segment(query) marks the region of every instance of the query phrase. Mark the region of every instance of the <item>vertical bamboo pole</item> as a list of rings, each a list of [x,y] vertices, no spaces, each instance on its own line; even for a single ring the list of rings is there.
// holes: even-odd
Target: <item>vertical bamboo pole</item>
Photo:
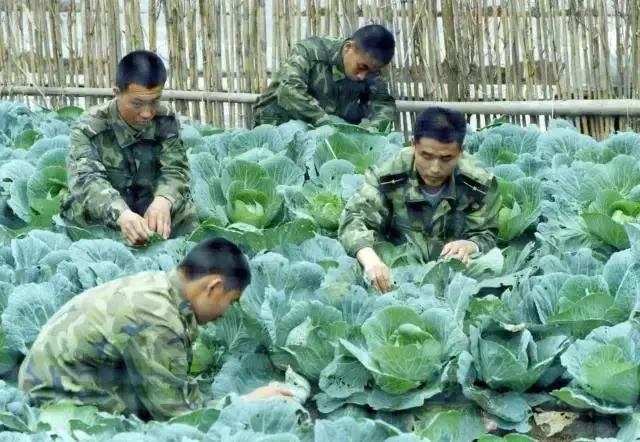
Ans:
[[[526,88],[524,96],[525,100],[534,100],[539,98],[535,85],[535,80],[537,72],[533,44],[534,46],[535,36],[531,15],[526,6],[526,0],[519,0],[518,6],[522,15],[523,27],[527,32],[527,34],[523,33],[522,45],[523,51],[523,73],[525,80]],[[538,116],[526,116],[527,121],[523,121],[525,124]]]
[[[57,2],[53,2],[48,9],[49,11],[49,19],[50,27],[49,27],[53,58],[53,66],[56,78],[48,83],[57,86],[63,86],[67,84],[64,78],[64,69],[62,65],[62,60],[63,56],[62,51],[62,21],[60,4]],[[53,100],[54,106],[58,106],[61,104]],[[67,100],[62,96],[61,102],[63,103]]]
[[[235,62],[234,41],[232,37],[233,34],[232,27],[233,20],[227,7],[227,1],[221,0],[221,15],[224,20],[224,37],[220,42],[225,42],[224,46],[225,58],[225,71],[224,75],[226,79],[226,89],[230,92],[234,92],[235,88],[233,75],[233,71],[236,64]],[[229,117],[229,123],[232,127],[236,127],[236,107],[231,103],[227,103],[229,110],[227,114]]]
[[[157,51],[157,27],[158,7],[157,0],[148,0],[149,8],[148,24],[149,34],[149,50],[155,52]]]
[[[212,46],[213,23],[210,22],[211,16],[212,2],[207,0],[199,0],[199,11],[202,45],[201,44],[203,66],[202,70],[203,84],[203,88],[208,91],[212,91],[214,86],[213,84],[211,72],[215,65],[214,58],[214,52]],[[206,122],[210,124],[214,122],[214,116],[213,107],[211,102],[205,102],[204,109],[204,117]]]
[[[101,26],[104,15],[104,7],[107,0],[96,0],[96,8],[93,17],[93,22],[95,29],[95,40],[94,44],[95,46],[97,74],[97,87],[104,87],[106,82],[106,71],[105,64],[107,56],[106,49],[103,43],[103,27]]]
[[[5,28],[6,24],[9,20],[8,4],[5,2],[0,5],[0,64],[3,68],[3,72],[0,78],[0,85],[3,86],[9,85],[9,74],[8,70],[9,66],[8,55],[8,48],[9,44],[7,39],[5,37]]]
[[[82,47],[83,60],[80,69],[83,76],[83,83],[85,87],[95,87],[95,80],[96,76],[94,59],[92,55],[95,53],[92,44],[94,36],[94,32],[93,21],[91,15],[92,7],[95,0],[85,0],[81,5],[83,30]],[[87,108],[97,103],[97,99],[93,97],[89,97],[87,100]]]
[[[119,5],[117,1],[109,1],[109,15],[111,18],[111,22],[107,24],[110,36],[109,40],[111,43],[111,48],[108,67],[108,83],[109,87],[115,86],[117,65],[120,59],[123,57],[122,48],[121,26],[120,11]]]
[[[222,0],[214,0],[213,14],[210,18],[211,23],[213,23],[213,32],[212,36],[215,47],[215,62],[211,74],[213,78],[214,90],[223,90],[223,82],[222,73],[224,72],[224,68],[222,54],[222,31],[223,20],[220,2]],[[214,107],[214,113],[218,126],[222,127],[224,124],[224,103],[217,102]]]
[[[482,93],[480,97],[483,100],[490,101],[494,101],[494,86],[495,82],[494,55],[491,48],[491,42],[492,38],[491,31],[491,19],[488,8],[484,6],[484,1],[479,0],[476,2],[478,9],[478,19],[481,24],[481,30],[479,34],[478,45],[478,52],[480,55],[479,63],[480,67],[480,74],[482,89]],[[487,125],[493,117],[491,114],[485,114],[482,126]],[[488,64],[484,61],[488,59]]]
[[[580,71],[582,67],[582,59],[580,49],[580,44],[578,24],[578,7],[575,0],[571,0],[567,18],[570,32],[569,31],[570,51],[572,62],[572,87],[574,99],[579,99],[583,97],[584,93],[583,84],[583,76]],[[582,132],[585,131],[586,122],[583,118],[578,117],[574,119],[576,127]]]
[[[401,99],[409,99],[410,91],[410,79],[407,67],[408,55],[409,52],[407,31],[405,23],[406,16],[405,12],[406,8],[406,3],[401,3],[395,8],[391,8],[393,20],[393,27],[399,31],[396,37],[396,50],[397,70],[398,74],[395,81],[396,87],[396,91],[395,96]],[[405,132],[409,126],[407,112],[402,112],[400,120],[401,127]],[[353,31],[353,27],[349,30]]]
[[[267,42],[266,26],[267,28],[265,0],[257,0],[257,19],[258,41],[257,43],[259,56],[257,73],[258,75],[258,88],[255,92],[260,92],[267,88],[268,82]]]
[[[407,67],[412,84],[412,99],[417,100],[421,100],[422,92],[424,89],[424,76],[419,75],[418,71],[419,67],[417,63],[417,58],[419,50],[419,34],[418,30],[422,20],[422,7],[416,11],[416,5],[412,2],[407,4],[409,17],[407,22],[412,26],[408,31],[408,38],[410,54]],[[408,116],[411,127],[415,128],[415,114],[409,112]]]
[[[493,50],[495,54],[495,62],[494,66],[495,78],[495,83],[494,87],[496,92],[495,96],[498,101],[501,101],[503,97],[503,90],[502,85],[503,85],[501,63],[500,40],[500,26],[502,18],[498,13],[498,5],[497,0],[492,0],[492,11],[493,33]],[[506,73],[506,66],[505,71]]]
[[[234,68],[234,77],[236,84],[236,91],[240,92],[245,90],[245,70],[244,53],[245,47],[243,39],[242,26],[242,22],[244,14],[247,9],[245,6],[244,1],[238,0],[234,0],[234,8],[232,12],[234,35],[237,69],[236,71]],[[245,104],[237,104],[238,116],[238,124],[242,126],[245,116]]]
[[[601,73],[601,61],[599,49],[601,45],[598,33],[599,29],[597,25],[600,15],[596,4],[598,0],[587,0],[587,5],[585,17],[585,43],[588,47],[588,51],[585,58],[588,58],[592,71],[591,75],[592,81],[593,94],[592,98],[598,99],[602,99],[602,91],[603,81]],[[606,117],[597,117],[593,118],[598,139],[606,138],[605,131]],[[605,34],[605,40],[609,36]]]
[[[513,17],[510,10],[510,4],[506,4],[501,9],[501,14],[503,30],[503,46],[505,61],[505,78],[504,83],[506,95],[505,94],[507,100],[514,100],[514,88],[513,86],[515,82],[514,68],[517,63],[517,60],[513,60],[511,49],[511,29],[512,31],[511,21]],[[518,116],[510,117],[510,121],[515,123]]]
[[[198,30],[196,18],[198,13],[197,4],[189,4],[187,9],[185,11],[187,15],[188,50],[188,82],[186,83],[189,89],[187,90],[200,90],[199,80],[198,55],[198,43],[200,39],[198,37]],[[196,120],[202,120],[201,107],[201,102],[196,101],[192,103],[192,111],[190,115]],[[200,30],[200,35],[204,34],[204,29]]]
[[[615,96],[613,92],[612,80],[609,63],[609,55],[611,52],[609,45],[608,7],[607,0],[599,0],[600,21],[600,27],[599,32],[606,38],[601,38],[601,43],[599,46],[599,55],[604,71],[604,79],[603,98],[610,99]],[[615,118],[611,117],[607,117],[605,125],[605,132],[608,134],[614,130]]]
[[[39,4],[39,0],[30,0],[29,3],[28,17],[29,21],[30,37],[32,45],[31,54],[31,64],[26,68],[31,77],[31,81],[38,86],[42,86],[46,84],[45,76],[47,63],[44,57],[43,35],[43,12]]]
[[[74,87],[78,87],[80,83],[78,66],[79,62],[79,58],[77,50],[78,46],[77,39],[77,19],[76,2],[69,2],[68,19],[68,52],[69,62],[68,60],[69,83]],[[74,105],[78,105],[78,99],[73,96],[69,104]]]
[[[540,89],[542,98],[546,100],[553,98],[552,86],[550,77],[548,65],[551,61],[550,54],[547,43],[549,32],[547,25],[551,21],[548,21],[548,11],[546,5],[546,0],[541,0],[538,9],[538,15],[536,19],[536,26],[537,55],[541,65],[541,75],[538,75],[536,81],[541,81]],[[548,125],[548,117],[544,115],[542,119],[545,127]]]
[[[446,80],[447,86],[447,98],[451,101],[458,101],[460,97],[458,86],[459,82],[457,70],[457,59],[455,39],[455,26],[453,0],[442,0],[442,14],[444,42],[446,55],[445,64],[447,67],[447,76]]]

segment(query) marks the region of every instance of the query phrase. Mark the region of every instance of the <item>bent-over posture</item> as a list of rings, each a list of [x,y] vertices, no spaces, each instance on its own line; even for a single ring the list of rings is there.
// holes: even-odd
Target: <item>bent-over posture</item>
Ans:
[[[193,248],[175,270],[168,272],[145,272],[116,279],[86,291],[69,300],[41,329],[19,371],[19,386],[39,406],[55,403],[96,406],[99,410],[114,413],[136,414],[142,418],[163,420],[203,406],[203,400],[196,381],[188,376],[192,360],[192,347],[198,334],[198,326],[214,320],[222,315],[232,303],[236,302],[250,282],[250,267],[241,251],[231,242],[218,238],[204,240]],[[251,399],[292,395],[288,390],[274,387],[262,387],[244,397]]]

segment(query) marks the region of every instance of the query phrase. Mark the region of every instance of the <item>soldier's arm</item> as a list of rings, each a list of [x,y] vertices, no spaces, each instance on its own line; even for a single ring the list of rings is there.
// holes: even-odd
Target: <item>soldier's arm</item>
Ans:
[[[186,149],[180,137],[180,129],[178,119],[172,118],[166,122],[169,135],[163,142],[159,160],[160,166],[160,175],[157,182],[154,195],[163,197],[170,201],[174,208],[180,203],[183,196],[187,194],[189,190],[189,170]]]
[[[306,49],[303,45],[297,44],[291,55],[285,60],[278,73],[279,85],[276,92],[277,102],[283,108],[295,119],[306,121],[315,124],[320,120],[328,116],[327,112],[323,109],[318,100],[308,93],[308,84],[311,67]]]
[[[349,255],[355,256],[360,249],[372,247],[380,238],[389,212],[379,188],[378,178],[369,168],[365,173],[365,181],[347,202],[341,216],[338,233],[340,241]]]
[[[395,120],[397,109],[394,97],[389,92],[387,83],[382,77],[378,76],[373,82],[371,89],[370,105],[374,112],[374,114],[370,120],[369,125],[376,128],[381,129],[381,126],[387,126],[391,127]]]
[[[179,335],[171,326],[156,323],[143,328],[130,338],[129,343],[123,352],[125,362],[129,378],[138,398],[152,417],[156,420],[165,420],[185,412],[203,407],[203,400],[196,381],[189,377],[189,363],[187,357],[188,350],[185,345],[184,337]]]
[[[91,217],[97,220],[102,220],[109,226],[113,228],[117,227],[116,222],[122,213],[130,208],[117,190],[113,187],[108,179],[105,168],[101,161],[97,149],[92,143],[90,139],[80,128],[75,127],[70,130],[69,143],[69,151],[67,155],[66,167],[69,192],[82,206]]]
[[[482,204],[480,208],[468,215],[467,220],[467,226],[469,234],[467,239],[473,241],[478,246],[479,252],[485,253],[497,245],[497,234],[499,226],[499,212],[502,204],[502,200],[498,189],[496,177],[492,178]]]

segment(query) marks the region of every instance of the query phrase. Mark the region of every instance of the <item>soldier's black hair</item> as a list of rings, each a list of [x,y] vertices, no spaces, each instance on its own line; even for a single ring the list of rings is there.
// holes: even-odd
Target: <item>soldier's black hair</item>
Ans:
[[[249,263],[242,251],[232,242],[222,238],[209,238],[202,241],[192,248],[192,249],[178,266],[178,268],[188,280],[194,280],[209,275],[217,274],[224,277],[224,287],[226,291],[243,290],[251,283],[251,272]]]
[[[393,58],[395,50],[395,40],[393,34],[383,26],[375,24],[371,24],[360,28],[354,32],[350,39],[358,44],[359,47],[370,56],[384,65],[387,65]]]
[[[130,84],[140,84],[150,89],[165,84],[167,77],[167,71],[162,60],[156,53],[145,50],[136,50],[125,55],[118,63],[116,75],[116,85],[121,92],[125,92],[128,88]]]
[[[436,106],[428,108],[418,115],[415,122],[414,139],[414,143],[419,143],[421,138],[430,138],[442,143],[458,142],[461,148],[466,134],[466,128],[467,124],[464,115],[457,111]]]

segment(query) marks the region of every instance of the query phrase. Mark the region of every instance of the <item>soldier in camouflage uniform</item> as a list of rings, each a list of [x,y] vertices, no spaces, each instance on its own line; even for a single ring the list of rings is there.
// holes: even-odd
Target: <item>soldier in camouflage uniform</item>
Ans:
[[[381,25],[369,25],[357,30],[350,39],[310,37],[297,44],[292,54],[288,57],[267,89],[254,106],[254,125],[267,124],[277,125],[290,120],[302,120],[318,127],[329,121],[332,114],[354,124],[358,124],[375,132],[389,128],[395,119],[396,110],[395,99],[389,94],[387,82],[377,73],[393,59],[395,47],[394,36]]]
[[[123,236],[133,245],[145,243],[150,233],[156,232],[167,238],[187,233],[197,226],[198,219],[189,188],[189,172],[185,148],[181,140],[179,123],[173,112],[160,101],[167,74],[161,59],[154,53],[146,51],[135,51],[125,56],[119,63],[116,77],[115,98],[88,110],[71,130],[67,167],[69,194],[62,205],[61,216],[68,224],[87,228],[98,225],[120,230]]]
[[[425,110],[416,120],[413,146],[404,149],[380,165],[369,168],[365,174],[365,181],[347,203],[341,217],[338,237],[348,253],[358,259],[374,286],[383,292],[390,290],[388,267],[378,255],[388,244],[403,245],[410,251],[418,254],[419,261],[425,262],[440,258],[456,258],[468,264],[473,253],[485,253],[495,246],[501,200],[495,177],[488,169],[463,152],[463,142],[466,131],[465,118],[458,112],[436,107]]]
[[[38,407],[53,404],[92,405],[103,411],[112,413],[135,414],[144,419],[164,420],[203,406],[203,399],[196,381],[188,376],[192,360],[192,346],[196,339],[199,325],[212,321],[221,316],[232,303],[236,302],[250,282],[250,267],[241,251],[232,242],[217,238],[204,240],[193,248],[175,270],[168,272],[146,272],[117,279],[86,291],[68,301],[41,329],[19,371],[19,386]],[[246,395],[246,399],[254,400],[276,396],[291,397],[289,389],[268,386],[260,388]]]

